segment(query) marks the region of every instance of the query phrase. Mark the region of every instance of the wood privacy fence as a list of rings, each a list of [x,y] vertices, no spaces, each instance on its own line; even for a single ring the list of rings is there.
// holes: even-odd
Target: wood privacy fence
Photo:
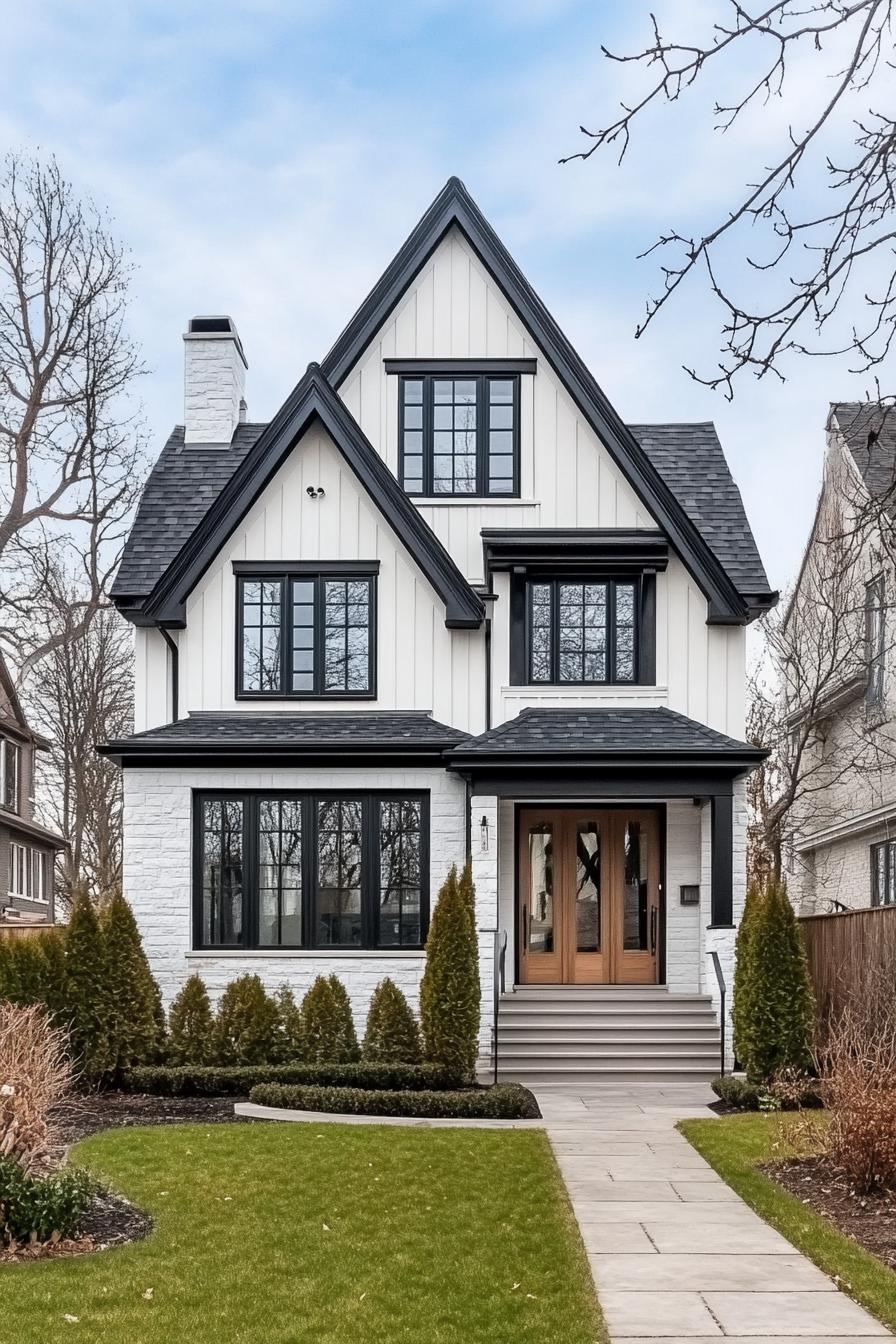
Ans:
[[[13,940],[19,938],[38,937],[56,927],[52,924],[0,924],[0,941],[7,940]]]
[[[803,917],[798,920],[804,939],[820,1023],[824,1022],[844,1006],[852,987],[859,986],[877,973],[893,973],[896,968],[896,905],[841,913]]]

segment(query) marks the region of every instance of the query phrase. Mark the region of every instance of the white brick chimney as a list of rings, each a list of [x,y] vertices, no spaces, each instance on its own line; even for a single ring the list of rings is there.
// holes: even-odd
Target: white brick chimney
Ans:
[[[217,446],[230,443],[237,424],[246,419],[245,386],[247,363],[235,324],[229,316],[199,316],[191,319],[183,338],[185,343],[185,444],[197,446]]]

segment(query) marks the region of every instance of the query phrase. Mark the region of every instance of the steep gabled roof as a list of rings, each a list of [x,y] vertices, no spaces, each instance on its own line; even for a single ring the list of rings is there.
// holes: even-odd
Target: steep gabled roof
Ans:
[[[896,408],[877,402],[842,402],[831,404],[830,421],[836,426],[846,443],[870,495],[875,499],[888,501],[892,509],[896,484]]]
[[[748,620],[751,611],[700,530],[655,467],[635,436],[626,426],[459,179],[452,176],[426,212],[321,363],[322,372],[335,388],[340,386],[379,329],[403,297],[417,274],[452,226],[459,229],[509,301],[572,398],[656,522],[661,526],[709,601],[709,622],[738,623]]]
[[[16,687],[3,654],[0,652],[0,728],[4,728],[14,736],[30,742],[42,749],[48,749],[51,744],[46,738],[29,727]]]
[[[485,612],[481,601],[321,373],[319,366],[312,363],[279,412],[250,445],[225,483],[220,486],[198,522],[138,608],[127,612],[135,622],[183,626],[186,598],[259,495],[314,420],[322,424],[369,495],[445,604],[447,626],[464,628],[480,626]],[[120,574],[114,591],[120,606],[127,608],[126,598],[136,595],[122,591],[124,583]],[[192,452],[203,469],[208,454],[206,449]]]

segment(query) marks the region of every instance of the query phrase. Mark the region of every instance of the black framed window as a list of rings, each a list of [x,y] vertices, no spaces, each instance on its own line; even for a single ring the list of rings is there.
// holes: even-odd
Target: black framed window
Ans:
[[[532,684],[623,684],[638,682],[639,624],[639,583],[633,579],[573,579],[562,577],[528,580],[526,586],[526,680]]]
[[[238,697],[340,697],[369,698],[375,695],[375,575],[371,573],[298,573],[237,575],[238,630],[237,691]]]
[[[428,794],[300,793],[283,794],[197,794],[194,800],[194,941],[197,947],[291,948],[419,948],[424,945],[428,926]]]
[[[515,374],[420,375],[401,377],[399,385],[400,480],[407,493],[428,496],[514,496],[519,494],[519,376]]]
[[[19,812],[19,793],[21,752],[19,745],[8,738],[0,737],[0,805],[9,810]]]
[[[868,674],[866,698],[869,706],[880,707],[884,698],[884,683],[886,659],[886,620],[884,579],[880,574],[865,585],[866,651]]]
[[[870,846],[871,870],[871,905],[875,907],[896,904],[896,840],[890,840]]]

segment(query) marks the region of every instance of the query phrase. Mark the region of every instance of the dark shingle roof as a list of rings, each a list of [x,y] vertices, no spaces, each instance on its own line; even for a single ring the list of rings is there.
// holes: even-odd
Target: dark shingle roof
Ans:
[[[768,594],[770,586],[747,519],[740,492],[732,477],[714,425],[710,422],[679,424],[634,425],[629,428],[716,556],[741,594]]]
[[[885,496],[892,498],[896,481],[896,408],[878,403],[849,402],[832,404],[831,415],[845,440],[870,494],[879,499]]]
[[[140,732],[118,742],[109,743],[104,749],[108,754],[123,750],[174,747],[215,747],[290,748],[315,751],[324,747],[372,748],[419,747],[432,750],[455,745],[464,740],[467,734],[437,721],[425,712],[347,711],[296,713],[288,711],[228,712],[200,711],[168,724]]]
[[[515,718],[479,736],[468,739],[449,754],[453,762],[485,756],[514,755],[562,756],[567,759],[582,756],[668,757],[737,755],[761,757],[756,748],[725,735],[664,707],[654,708],[601,708],[566,710],[542,708],[526,708]]]
[[[149,476],[113,587],[113,597],[144,597],[151,591],[266,426],[256,423],[239,425],[229,449],[185,449],[182,425],[175,428]],[[740,493],[731,476],[713,424],[683,424],[637,425],[628,426],[742,595],[769,592],[769,584],[746,517]]]

